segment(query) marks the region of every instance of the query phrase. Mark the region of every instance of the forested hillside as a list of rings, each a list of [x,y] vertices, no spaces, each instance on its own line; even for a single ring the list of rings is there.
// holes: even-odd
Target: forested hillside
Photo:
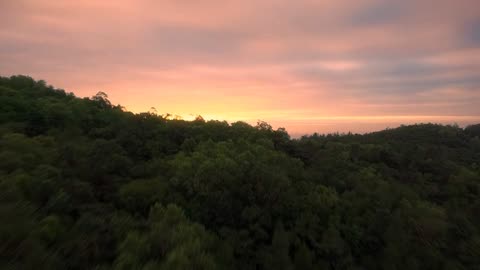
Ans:
[[[23,75],[0,79],[0,269],[143,269],[272,269],[350,269],[433,270],[480,269],[480,124],[464,128],[427,124],[400,127],[364,135],[315,135],[292,140],[284,129],[275,130],[263,121],[254,127],[242,122],[205,121],[199,117],[196,121],[169,120],[154,113],[133,114],[111,104],[105,94],[100,93],[91,98],[79,98]]]

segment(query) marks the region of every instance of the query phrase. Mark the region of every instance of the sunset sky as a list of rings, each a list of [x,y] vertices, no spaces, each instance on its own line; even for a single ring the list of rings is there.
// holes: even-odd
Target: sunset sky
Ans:
[[[207,119],[255,122],[259,119],[267,121],[275,127],[283,126],[292,134],[341,131],[366,132],[418,122],[455,123],[463,125],[480,121],[480,2],[476,0],[411,0],[387,1],[369,0],[317,1],[305,0],[136,0],[98,1],[0,0],[0,76],[26,74],[82,97],[94,95],[98,91],[107,92],[112,103],[123,105],[132,112],[148,111],[154,106],[159,114],[168,112],[189,119],[198,114]]]

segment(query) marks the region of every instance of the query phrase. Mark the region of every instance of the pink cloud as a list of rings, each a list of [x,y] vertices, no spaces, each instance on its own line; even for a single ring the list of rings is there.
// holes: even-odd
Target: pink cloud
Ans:
[[[451,116],[480,117],[478,94],[480,90],[479,46],[464,45],[463,26],[480,17],[476,1],[464,0],[381,1],[377,0],[341,1],[286,1],[270,0],[264,1],[204,0],[200,1],[168,0],[72,1],[20,0],[0,2],[0,75],[27,74],[72,91],[81,96],[90,96],[99,90],[107,91],[113,101],[135,111],[145,111],[154,105],[158,111],[184,115],[201,114],[228,120],[257,119],[283,121],[294,130],[299,129],[298,121],[326,122],[328,117],[336,122],[361,121],[360,117],[371,117],[369,121],[408,121],[395,116],[407,116],[416,121],[425,120],[416,116],[426,116],[450,121]]]

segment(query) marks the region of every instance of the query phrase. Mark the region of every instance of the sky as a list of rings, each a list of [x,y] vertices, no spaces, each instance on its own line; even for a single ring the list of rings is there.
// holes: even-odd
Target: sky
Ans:
[[[266,121],[276,127],[284,127],[293,135],[350,131],[363,133],[406,124],[427,122],[464,125],[480,122],[480,5],[477,0],[338,0],[334,1],[310,0],[126,0],[108,1],[0,0],[0,76],[19,74],[29,75],[82,97],[95,95],[99,91],[105,91],[113,103],[122,105],[132,112],[147,112],[153,106],[159,114],[167,113],[179,115],[188,120],[200,114],[206,119],[249,122]]]

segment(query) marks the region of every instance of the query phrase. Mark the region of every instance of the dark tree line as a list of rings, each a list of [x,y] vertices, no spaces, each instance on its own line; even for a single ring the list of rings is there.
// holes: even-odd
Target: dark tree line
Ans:
[[[338,269],[441,270],[480,269],[480,124],[465,128],[428,124],[406,126],[363,135],[348,134],[314,135],[292,140],[284,129],[275,130],[263,121],[254,127],[242,122],[231,123],[205,120],[199,116],[195,121],[170,120],[153,112],[134,114],[110,103],[105,93],[82,99],[26,76],[0,77],[0,269],[236,269]]]

